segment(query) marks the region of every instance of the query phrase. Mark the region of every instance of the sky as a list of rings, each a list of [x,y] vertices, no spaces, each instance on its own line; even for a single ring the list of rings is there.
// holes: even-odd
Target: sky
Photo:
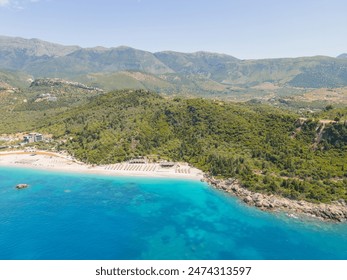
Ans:
[[[0,35],[28,38],[36,38],[65,45],[78,45],[82,47],[93,47],[97,46],[112,47],[123,45],[152,52],[168,50],[183,52],[208,51],[228,54],[241,59],[250,59],[323,55],[334,56],[347,52],[347,0],[193,0],[28,0],[0,0]]]

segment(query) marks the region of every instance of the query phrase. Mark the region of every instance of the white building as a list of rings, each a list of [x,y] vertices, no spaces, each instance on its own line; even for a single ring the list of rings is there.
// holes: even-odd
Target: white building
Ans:
[[[43,141],[43,139],[44,139],[42,134],[36,133],[29,133],[28,135],[24,136],[24,142],[26,143],[30,143]]]

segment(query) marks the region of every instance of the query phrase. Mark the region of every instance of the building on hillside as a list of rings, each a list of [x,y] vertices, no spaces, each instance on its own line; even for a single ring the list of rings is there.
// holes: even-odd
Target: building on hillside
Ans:
[[[43,141],[44,139],[43,135],[38,133],[29,133],[28,135],[24,136],[23,141],[24,139],[24,143],[31,143]]]

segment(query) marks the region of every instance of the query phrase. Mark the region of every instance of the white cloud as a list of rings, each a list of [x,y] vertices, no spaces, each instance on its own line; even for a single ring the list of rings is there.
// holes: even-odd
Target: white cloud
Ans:
[[[18,9],[22,9],[24,4],[31,3],[36,3],[42,1],[40,0],[0,0],[0,7],[4,7],[7,6]]]
[[[9,4],[11,2],[8,0],[0,0],[0,6],[5,6]]]

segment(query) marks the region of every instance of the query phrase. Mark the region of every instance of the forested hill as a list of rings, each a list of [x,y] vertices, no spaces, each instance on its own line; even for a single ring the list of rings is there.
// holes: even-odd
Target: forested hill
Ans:
[[[78,158],[89,163],[108,163],[126,160],[138,156],[152,155],[157,157],[179,161],[186,161],[216,176],[239,178],[244,185],[252,190],[277,193],[287,197],[315,201],[329,201],[341,198],[347,199],[347,152],[346,148],[347,140],[342,136],[337,146],[326,137],[322,143],[317,142],[317,135],[320,131],[321,124],[315,120],[300,120],[297,115],[266,106],[228,103],[219,101],[196,99],[167,98],[145,91],[134,90],[113,92],[95,97],[88,103],[47,119],[39,131],[52,133],[58,139],[66,139],[60,143],[60,149],[67,149]],[[339,129],[346,131],[345,124],[341,123]],[[324,129],[330,128],[328,123]]]

